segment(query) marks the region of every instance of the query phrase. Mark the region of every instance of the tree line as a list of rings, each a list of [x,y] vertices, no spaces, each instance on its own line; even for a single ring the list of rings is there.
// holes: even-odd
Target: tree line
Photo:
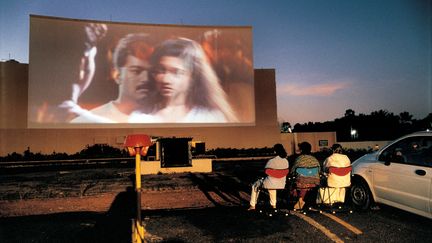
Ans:
[[[386,110],[380,110],[371,112],[369,115],[363,114],[356,115],[354,110],[350,109],[347,109],[343,117],[331,121],[321,122],[310,122],[302,124],[296,123],[293,128],[289,122],[283,122],[281,125],[281,132],[325,132],[332,131],[336,132],[337,140],[342,142],[347,141],[372,141],[393,140],[401,136],[418,131],[432,130],[432,113],[429,113],[424,119],[413,119],[413,116],[408,112],[402,112],[398,115],[395,114]]]

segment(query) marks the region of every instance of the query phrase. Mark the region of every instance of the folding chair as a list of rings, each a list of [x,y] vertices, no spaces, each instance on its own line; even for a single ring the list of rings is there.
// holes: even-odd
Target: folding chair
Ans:
[[[265,170],[265,174],[271,177],[274,177],[279,179],[287,176],[289,172],[289,170],[288,168],[284,169],[278,169],[266,168]],[[267,216],[273,216],[274,213],[278,213],[278,210],[274,208],[271,208],[273,209],[269,212],[268,212],[265,210],[260,210],[261,213],[265,213],[269,215]],[[280,191],[281,191],[285,189],[285,188],[283,189],[273,189],[277,191],[276,195],[280,194],[277,192]],[[263,189],[262,186],[257,189],[260,191]],[[276,199],[276,201],[278,197],[277,195]],[[286,216],[288,215],[287,213]]]
[[[288,175],[289,171],[289,169],[274,169],[268,168],[266,169],[265,170],[265,174],[266,174],[271,177],[280,178],[286,177]],[[282,189],[276,189],[277,195],[281,194],[279,192],[283,191],[286,189],[284,188]],[[287,204],[287,200],[285,200],[285,204]],[[276,213],[279,211],[275,210],[275,214]],[[280,198],[278,195],[276,198]],[[281,197],[284,198],[286,197]]]
[[[301,209],[294,207],[294,211],[300,210],[301,212],[305,205],[310,205],[312,201],[313,196],[312,195],[314,191],[320,183],[319,173],[320,175],[320,169],[317,165],[316,167],[300,167],[296,168],[295,173],[295,177],[291,179],[292,183],[291,184],[291,194],[293,199],[300,200],[301,197],[304,202],[304,204]]]
[[[289,169],[276,169],[268,168],[266,169],[265,170],[265,174],[267,174],[269,176],[277,178],[282,178],[287,176],[289,171]]]
[[[333,214],[337,211],[345,211],[342,206],[345,202],[346,192],[350,187],[351,183],[351,166],[346,167],[329,167],[329,171],[326,177],[325,183],[320,186],[317,201],[318,206],[322,209],[326,208],[330,210]],[[350,208],[349,210],[351,213],[352,211]]]

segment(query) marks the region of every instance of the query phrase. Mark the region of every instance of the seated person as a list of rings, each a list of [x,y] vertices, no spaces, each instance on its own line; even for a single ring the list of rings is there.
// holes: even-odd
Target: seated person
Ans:
[[[403,163],[406,162],[405,156],[404,155],[402,151],[402,148],[395,148],[395,149],[392,155],[391,160],[393,162]]]
[[[289,165],[287,158],[287,154],[282,144],[275,144],[273,148],[277,156],[269,160],[265,166],[265,169],[281,170],[286,171],[285,176],[278,176],[276,177],[269,175],[266,177],[258,180],[252,185],[252,189],[250,202],[250,206],[248,210],[254,210],[258,199],[260,189],[264,188],[268,190],[270,200],[270,204],[272,208],[276,208],[277,197],[276,190],[285,188],[286,180],[286,175],[288,171]]]
[[[295,161],[291,169],[290,174],[294,177],[298,176],[296,172],[297,168],[317,168],[317,172],[311,176],[297,178],[295,188],[298,198],[299,196],[298,202],[294,205],[294,209],[303,209],[305,202],[305,198],[309,196],[311,189],[317,186],[319,183],[320,177],[319,179],[320,164],[318,160],[313,156],[311,154],[311,145],[307,142],[303,142],[298,145],[300,152],[300,154]],[[300,181],[301,178],[308,179],[308,181]]]
[[[323,171],[327,178],[326,182],[328,187],[320,188],[319,193],[317,200],[317,203],[323,203],[332,204],[336,202],[344,202],[345,196],[345,187],[350,186],[351,180],[350,178],[351,174],[347,173],[344,175],[339,175],[329,172],[330,167],[345,168],[350,166],[351,164],[350,160],[347,156],[343,154],[342,146],[339,144],[335,144],[331,147],[333,152],[324,162],[323,167]]]

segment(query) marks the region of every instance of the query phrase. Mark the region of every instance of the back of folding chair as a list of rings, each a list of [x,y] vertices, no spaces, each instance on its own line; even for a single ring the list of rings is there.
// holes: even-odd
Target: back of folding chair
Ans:
[[[313,188],[320,184],[319,174],[320,170],[319,167],[299,167],[297,168],[296,169],[296,180],[295,178],[297,188]]]
[[[329,174],[327,180],[327,185],[330,187],[341,188],[350,186],[351,182],[351,172],[352,168],[353,167],[350,166],[346,167],[329,167]]]
[[[269,176],[277,178],[282,178],[287,176],[289,171],[288,169],[275,169],[267,168],[265,171],[265,173]]]
[[[352,168],[353,167],[350,166],[346,167],[331,167],[329,168],[329,172],[330,174],[334,174],[338,176],[343,176],[349,174],[351,172]]]
[[[297,170],[296,171],[297,175],[307,177],[315,177],[319,176],[319,167],[299,167],[295,169]]]
[[[327,176],[327,186],[321,187],[318,192],[317,203],[322,206],[326,205],[330,207],[326,209],[330,209],[332,213],[336,213],[336,211],[347,211],[352,212],[351,208],[345,208],[341,205],[337,208],[332,204],[337,203],[345,203],[346,188],[350,186],[351,182],[351,169],[352,171],[351,165],[347,167],[329,167],[329,172]]]

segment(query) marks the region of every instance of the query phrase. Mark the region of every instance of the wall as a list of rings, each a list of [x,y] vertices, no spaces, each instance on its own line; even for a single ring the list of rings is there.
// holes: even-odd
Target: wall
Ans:
[[[369,149],[376,150],[383,147],[389,143],[391,141],[358,141],[356,142],[343,142],[339,143],[341,144],[343,148],[354,149]]]
[[[28,148],[33,152],[39,152],[50,155],[53,151],[58,152],[75,153],[83,149],[87,145],[102,143],[121,148],[125,137],[129,134],[141,133],[159,137],[191,137],[195,140],[205,142],[206,149],[218,148],[251,148],[270,147],[280,142],[280,129],[277,121],[276,88],[275,69],[256,69],[254,73],[255,81],[255,106],[256,122],[255,126],[223,127],[154,128],[102,129],[27,129],[27,99],[28,77],[28,65],[11,62],[0,62],[0,85],[1,89],[0,106],[1,113],[0,122],[0,157],[13,152],[21,153]]]
[[[161,162],[159,161],[142,161],[141,164],[141,174],[143,175],[154,174],[165,173],[163,174],[176,173],[184,173],[188,172],[193,173],[207,173],[212,172],[212,159],[193,159],[192,162],[192,166],[188,167],[177,167],[161,168]]]
[[[0,129],[9,128],[7,129],[25,128],[27,123],[27,110],[28,68],[28,64],[21,64],[15,61],[9,61],[5,62],[0,62]]]

